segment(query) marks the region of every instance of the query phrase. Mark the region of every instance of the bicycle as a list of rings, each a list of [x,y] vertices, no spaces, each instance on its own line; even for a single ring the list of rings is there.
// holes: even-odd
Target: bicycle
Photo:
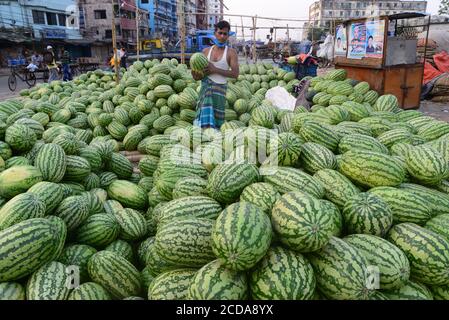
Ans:
[[[19,64],[10,64],[11,71],[11,75],[8,78],[8,86],[11,91],[15,91],[17,87],[17,78],[18,78],[22,81],[27,83],[27,84],[30,88],[34,86],[36,83],[36,77],[34,73],[25,67],[25,65]]]

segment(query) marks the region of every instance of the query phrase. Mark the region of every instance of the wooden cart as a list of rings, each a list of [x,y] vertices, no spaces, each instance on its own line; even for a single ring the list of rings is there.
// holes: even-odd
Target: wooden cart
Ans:
[[[346,21],[336,29],[335,66],[346,70],[349,78],[368,82],[373,90],[381,94],[392,94],[397,97],[400,107],[404,109],[414,109],[419,108],[424,70],[424,58],[417,55],[418,33],[427,30],[426,47],[431,17],[420,13],[401,13],[393,15],[353,20]],[[346,54],[340,42],[346,33]],[[368,31],[369,27],[373,34],[377,32],[377,42],[375,42],[376,35],[371,35]],[[365,53],[362,47],[365,40]],[[361,35],[365,29],[365,38]],[[341,51],[336,50],[338,44]],[[360,27],[359,32],[355,30]]]

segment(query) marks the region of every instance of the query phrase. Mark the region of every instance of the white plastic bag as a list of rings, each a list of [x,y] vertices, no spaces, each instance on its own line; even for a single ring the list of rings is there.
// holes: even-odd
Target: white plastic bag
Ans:
[[[285,110],[293,111],[295,108],[296,100],[285,88],[278,86],[277,86],[268,90],[265,96],[265,100],[266,99],[272,103],[272,104],[280,109]]]

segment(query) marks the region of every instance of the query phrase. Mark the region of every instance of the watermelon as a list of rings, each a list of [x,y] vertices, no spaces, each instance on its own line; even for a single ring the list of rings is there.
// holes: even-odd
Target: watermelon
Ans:
[[[66,246],[57,260],[67,266],[76,266],[79,268],[80,282],[81,283],[88,281],[89,277],[87,268],[87,264],[91,256],[98,251],[94,248],[86,245],[76,244]]]
[[[278,234],[281,242],[293,250],[301,252],[312,252],[321,249],[329,240],[334,230],[334,221],[331,216],[327,214],[319,200],[301,192],[291,192],[283,195],[275,204],[272,211],[272,223],[274,231]]]
[[[20,124],[13,124],[6,129],[5,136],[5,142],[8,143],[11,148],[12,149],[17,152],[25,152],[31,150],[34,144],[36,143],[37,139],[35,132],[27,126]]]
[[[376,102],[373,108],[376,111],[384,111],[395,112],[399,111],[399,105],[398,100],[395,95],[390,94],[386,94],[379,97]]]
[[[245,300],[248,296],[248,281],[246,276],[243,272],[233,271],[225,268],[219,260],[214,260],[204,266],[196,272],[190,283],[187,299],[190,300]]]
[[[392,225],[393,223],[393,214],[390,208],[382,198],[372,193],[358,193],[348,198],[343,208],[342,213],[346,229],[348,234],[367,234],[384,237]]]
[[[190,66],[193,71],[201,72],[208,66],[209,62],[206,56],[202,53],[197,52],[192,55],[189,61]]]
[[[343,155],[339,163],[339,171],[344,175],[353,181],[363,186],[369,187],[386,186],[396,186],[402,183],[405,177],[405,170],[401,163],[397,161],[392,161],[392,158],[384,154],[362,150],[353,150],[344,154]]]
[[[260,209],[251,203],[245,202],[239,202],[229,206],[221,212],[216,221],[212,233],[212,250],[226,268],[237,271],[243,271],[252,268],[266,253],[270,245],[272,236],[271,222],[269,217]]]
[[[449,214],[449,197],[448,195],[433,189],[428,188],[420,185],[408,183],[404,183],[399,186],[399,188],[404,189],[416,194],[422,198],[425,198],[431,207],[432,211],[432,216],[435,216],[445,214]]]
[[[325,198],[337,205],[339,207],[343,207],[349,198],[359,193],[360,191],[350,180],[343,175],[337,171],[330,169],[323,169],[315,173],[313,177],[317,181],[322,185],[325,190]]]
[[[180,178],[176,183],[173,189],[172,195],[173,199],[177,199],[191,196],[195,196],[206,195],[207,180],[203,179],[199,177],[186,177],[184,178]]]
[[[97,300],[95,301],[104,300],[112,300],[112,298],[108,291],[100,285],[94,282],[87,282],[82,284],[78,287],[71,291],[67,299],[68,300]]]
[[[54,214],[62,219],[66,224],[68,231],[72,231],[76,229],[80,225],[89,217],[90,210],[89,205],[82,196],[70,196],[61,201],[61,202],[55,210]]]
[[[41,218],[45,216],[46,208],[45,203],[39,199],[39,197],[32,193],[26,192],[28,193],[23,193],[16,196],[4,204],[0,209],[0,230],[3,230],[20,222],[23,221],[34,218]]]
[[[200,267],[214,259],[214,255],[212,251],[212,244],[211,235],[214,222],[213,220],[202,218],[186,218],[179,220],[174,220],[164,224],[158,229],[155,240],[155,249],[162,258],[180,267],[184,267],[195,268]]]
[[[105,288],[114,298],[122,299],[131,296],[138,296],[141,292],[141,286],[140,273],[129,261],[117,254],[109,251],[99,251],[90,258],[88,264],[88,269],[89,275],[93,281]]]
[[[277,161],[278,165],[283,166],[292,166],[296,164],[300,156],[301,152],[301,148],[302,142],[300,138],[296,134],[288,132],[283,132],[285,133],[280,133],[277,137],[271,140],[269,146],[269,155],[277,157]]]
[[[390,290],[399,289],[406,284],[410,276],[410,264],[405,254],[398,248],[386,240],[373,235],[354,234],[346,237],[343,240],[351,245],[359,251],[366,259],[368,263],[379,268],[380,276],[380,289],[385,290]]]
[[[130,243],[127,242],[119,239],[120,240],[116,240],[110,244],[105,248],[106,251],[110,251],[118,254],[126,259],[132,263],[134,262],[134,255],[133,248]]]
[[[271,211],[275,203],[280,197],[279,192],[270,184],[261,182],[259,183],[254,183],[246,187],[242,192],[240,196],[240,201],[244,201],[249,202],[255,205],[261,209],[265,212],[269,214]]]
[[[26,165],[24,166],[15,166],[5,170],[0,173],[0,197],[3,197],[9,199],[17,195],[26,191],[35,184],[43,180],[41,172],[37,168],[33,166]]]
[[[301,154],[300,158],[303,166],[305,170],[313,174],[318,171],[324,169],[336,169],[336,160],[335,156],[332,151],[325,147],[319,144],[311,142],[309,142],[302,145]]]
[[[25,300],[25,291],[23,287],[20,283],[14,282],[2,282],[4,283],[0,283],[0,300]]]
[[[363,150],[376,152],[385,154],[389,154],[388,148],[374,138],[363,134],[351,134],[343,137],[340,141],[338,148],[340,153],[343,154],[349,151],[354,150]]]
[[[66,237],[67,230],[64,223],[60,218],[52,217],[51,219],[41,218],[34,218],[20,222],[0,232],[0,282],[13,281],[24,277],[32,273],[48,262],[52,261],[61,253]],[[23,262],[17,263],[18,259]],[[30,239],[34,240],[30,243]]]
[[[88,245],[97,248],[104,248],[118,238],[120,231],[120,226],[114,216],[106,214],[94,214],[89,217],[86,220],[75,232],[75,238],[78,243]]]
[[[245,187],[259,180],[259,173],[257,167],[251,164],[244,163],[242,164],[220,164],[216,166],[209,176],[208,183],[206,189],[210,197],[211,197],[221,203],[225,204],[229,204],[235,201],[239,196]]]
[[[441,214],[431,219],[425,224],[425,228],[441,235],[447,239],[449,239],[449,214]]]
[[[318,251],[307,256],[313,267],[317,283],[317,287],[327,299],[344,300],[362,300],[369,299],[374,290],[367,287],[367,272],[368,262],[361,252],[353,246],[342,240],[332,236],[325,247]]]
[[[115,214],[115,218],[120,226],[121,230],[119,237],[124,240],[129,241],[134,241],[139,240],[145,236],[147,232],[146,223],[145,219],[141,213],[136,210],[128,208],[119,211]]]
[[[51,213],[59,204],[64,198],[64,193],[63,189],[60,184],[49,182],[39,182],[29,188],[27,192],[35,194],[45,205],[45,210],[47,214]]]
[[[411,276],[415,279],[424,284],[435,285],[445,285],[449,284],[449,279],[447,276],[447,270],[449,266],[449,240],[438,234],[412,223],[402,223],[393,226],[388,234],[387,239],[405,253],[410,262],[411,270]]]
[[[59,262],[53,261],[45,264],[33,273],[28,280],[26,290],[27,300],[66,300],[70,292],[67,285],[68,277],[66,270],[67,266]]]
[[[115,180],[109,185],[108,190],[108,195],[111,199],[119,201],[123,205],[130,208],[135,209],[145,209],[147,205],[147,195],[143,189],[137,185],[131,182],[124,180]]]
[[[257,300],[307,300],[311,299],[314,293],[316,282],[312,267],[309,261],[300,253],[279,246],[275,246],[270,248],[264,257],[252,271],[249,280],[249,285],[252,299]]]
[[[308,121],[300,128],[299,133],[300,137],[307,142],[314,142],[326,147],[332,151],[336,151],[338,146],[339,140],[335,133],[328,127],[320,123],[312,121]]]
[[[387,296],[389,300],[434,300],[431,291],[423,284],[418,282],[412,281],[408,281],[405,285],[398,289],[394,290],[387,290],[382,292]]]
[[[64,178],[65,181],[82,182],[91,172],[91,167],[89,162],[85,159],[79,156],[68,155],[66,158],[66,168]]]
[[[154,279],[151,283],[148,289],[148,300],[186,300],[188,295],[188,290],[190,286],[190,283],[197,271],[196,269],[186,269],[178,269],[166,272],[161,274]]]
[[[424,184],[433,185],[438,183],[449,176],[449,165],[442,155],[432,148],[425,146],[417,146],[411,149],[410,149],[406,157],[407,170],[415,179]]]

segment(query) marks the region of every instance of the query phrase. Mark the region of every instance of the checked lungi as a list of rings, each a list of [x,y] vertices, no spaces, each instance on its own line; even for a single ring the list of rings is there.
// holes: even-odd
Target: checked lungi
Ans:
[[[218,84],[206,77],[202,80],[201,89],[199,96],[199,100],[196,109],[196,117],[194,121],[194,125],[203,128],[211,127],[219,130],[224,121],[225,113],[226,96],[227,84]]]

